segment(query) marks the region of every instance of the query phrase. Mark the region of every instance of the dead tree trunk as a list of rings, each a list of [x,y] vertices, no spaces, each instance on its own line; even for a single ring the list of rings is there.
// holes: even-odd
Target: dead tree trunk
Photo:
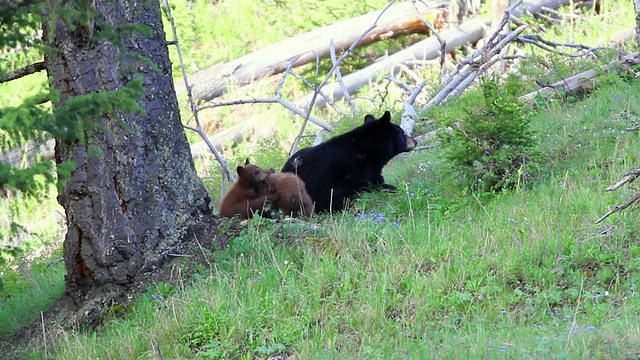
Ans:
[[[440,55],[442,46],[436,38],[432,36],[383,59],[356,72],[346,75],[342,79],[347,91],[351,93],[367,84],[382,73],[389,73],[394,74],[400,71],[402,65],[413,61],[418,62],[422,60],[437,59]],[[464,44],[477,41],[482,38],[486,25],[480,20],[470,20],[455,28],[449,29],[439,34],[446,42],[445,51],[449,52]],[[331,100],[341,100],[345,95],[339,83],[335,82],[326,85],[320,90]],[[308,108],[313,97],[313,91],[298,99],[297,105],[302,108]],[[320,107],[326,106],[327,100],[323,97],[317,96],[313,106]]]
[[[419,17],[430,13],[432,18],[441,13],[443,1],[432,0],[428,2],[429,6],[425,6],[421,3],[416,3],[420,10],[420,14],[416,13],[414,6],[410,1],[392,6],[385,12],[377,11],[311,31],[276,43],[227,63],[219,64],[197,72],[189,77],[189,83],[193,84],[192,91],[195,99],[205,101],[211,100],[224,94],[230,86],[242,86],[258,79],[285,71],[293,59],[295,59],[294,67],[315,61],[319,58],[328,57],[330,52],[329,43],[333,39],[337,52],[343,52],[380,18],[376,26],[361,40],[360,45],[364,45],[377,41],[413,33],[427,33],[428,29]]]
[[[634,68],[640,63],[640,53],[636,52],[625,56],[618,60],[612,62],[600,69],[591,69],[546,86],[543,88],[521,96],[520,99],[525,102],[534,103],[537,98],[543,98],[546,96],[554,95],[561,91],[567,95],[584,94],[590,93],[595,87],[597,78],[613,70],[623,73],[629,72],[632,76],[636,76]]]
[[[44,59],[52,85],[61,95],[54,105],[59,108],[78,96],[113,91],[124,87],[137,77],[142,77],[145,91],[138,104],[144,113],[97,116],[91,120],[100,125],[94,131],[85,133],[85,142],[56,139],[56,164],[73,160],[75,168],[65,183],[57,201],[65,208],[68,230],[64,242],[64,259],[66,267],[66,298],[71,306],[77,310],[75,321],[80,325],[98,321],[105,305],[121,300],[132,290],[147,282],[149,276],[163,268],[174,256],[182,254],[196,241],[201,241],[203,246],[210,244],[216,222],[208,205],[210,200],[195,170],[186,137],[180,121],[158,1],[143,1],[134,6],[127,0],[94,0],[92,10],[96,11],[88,27],[78,26],[71,27],[63,21],[46,25],[44,38],[55,51],[48,53]],[[122,31],[132,24],[148,26],[152,33],[148,36],[136,31],[129,34]],[[123,34],[118,36],[120,46],[99,35],[104,29]],[[50,6],[55,9],[59,1],[50,0]]]

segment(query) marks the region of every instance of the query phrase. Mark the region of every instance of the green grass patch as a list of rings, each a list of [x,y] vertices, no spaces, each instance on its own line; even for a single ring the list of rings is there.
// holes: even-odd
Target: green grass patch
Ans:
[[[638,210],[619,213],[596,225],[595,220],[616,205],[624,202],[638,189],[631,186],[610,193],[603,191],[625,172],[639,166],[639,133],[624,131],[639,122],[639,81],[612,74],[601,78],[598,89],[590,95],[541,101],[530,121],[531,131],[546,159],[526,185],[499,192],[472,192],[463,188],[440,147],[399,155],[383,170],[386,181],[399,187],[397,192],[364,194],[348,212],[314,217],[311,222],[277,223],[267,219],[255,219],[234,238],[227,250],[214,253],[186,283],[157,284],[127,307],[115,307],[99,330],[60,333],[52,356],[34,352],[31,358],[80,359],[114,358],[131,359],[263,359],[278,353],[305,359],[569,358],[631,359],[640,355],[639,294],[640,248]],[[180,21],[194,23],[181,41],[193,70],[216,62],[228,60],[295,33],[357,14],[353,4],[342,7],[330,2],[311,5],[304,2],[215,2],[199,1],[173,9]],[[4,283],[0,313],[0,335],[7,335],[27,320],[33,319],[61,294],[64,271],[61,263],[37,262],[29,267],[12,265],[1,269]],[[241,117],[259,116],[286,129],[258,146],[240,145],[225,155],[241,164],[248,155],[265,167],[279,168],[286,153],[289,133],[295,133],[298,124],[277,116],[278,108],[262,107],[243,112]],[[545,68],[525,67],[530,77],[545,82],[554,82],[574,71],[594,67],[594,62],[548,56],[535,58],[534,64],[547,63]],[[579,38],[587,32],[602,34],[612,32],[612,22],[633,12],[618,11],[600,18],[585,32],[569,27],[557,29],[557,37],[566,40],[570,31],[577,42],[592,43],[593,37]],[[31,223],[47,207],[27,202],[20,224]],[[287,3],[292,15],[263,22],[263,14],[280,14]],[[218,174],[206,180],[212,194],[221,192]],[[436,125],[418,124],[419,129],[442,130]],[[34,244],[47,236],[32,236]],[[238,226],[234,223],[225,223],[224,229]],[[338,129],[354,124],[346,120]],[[534,85],[523,82],[522,91]]]

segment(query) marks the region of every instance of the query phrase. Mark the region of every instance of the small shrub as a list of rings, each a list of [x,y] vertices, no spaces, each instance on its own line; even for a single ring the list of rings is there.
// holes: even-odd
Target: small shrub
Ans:
[[[529,128],[530,118],[524,111],[515,94],[517,88],[514,80],[509,80],[502,86],[494,79],[483,79],[481,86],[481,99],[476,92],[467,94],[461,111],[447,113],[442,120],[447,129],[439,134],[444,146],[443,157],[460,172],[465,186],[473,190],[488,192],[500,191],[518,186],[527,179],[529,170],[540,159],[540,153],[537,149],[537,139]]]

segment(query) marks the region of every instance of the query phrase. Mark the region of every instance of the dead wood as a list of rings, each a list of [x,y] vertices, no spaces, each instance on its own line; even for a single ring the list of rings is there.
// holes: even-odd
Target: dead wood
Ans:
[[[633,68],[640,63],[640,52],[636,52],[625,56],[618,60],[614,61],[603,67],[599,70],[595,69],[591,69],[552,84],[546,86],[533,92],[523,95],[520,99],[526,102],[533,103],[537,97],[551,95],[555,95],[559,92],[570,95],[582,93],[588,93],[594,89],[597,78],[603,74],[614,70],[624,72],[634,72]]]
[[[368,84],[374,78],[384,73],[394,74],[400,71],[403,65],[408,63],[438,58],[440,55],[441,43],[434,37],[430,37],[407,48],[385,58],[356,72],[347,75],[343,77],[343,81],[348,92],[352,92]],[[449,52],[460,46],[469,42],[473,42],[479,40],[484,34],[485,22],[475,19],[464,23],[458,27],[441,32],[440,35],[446,42],[445,52]],[[334,101],[344,98],[344,94],[339,83],[331,83],[320,89],[328,98]],[[309,107],[313,93],[309,93],[301,98],[297,101],[298,106],[305,108]],[[321,97],[316,99],[314,106],[321,107],[326,106],[328,102],[325,98]]]
[[[428,29],[420,19],[419,15],[428,16],[434,18],[442,13],[443,6],[446,2],[439,0],[434,0],[419,4],[420,14],[417,14],[411,2],[404,2],[391,6],[386,12],[377,11],[327,26],[275,43],[232,61],[216,65],[199,71],[189,77],[189,82],[192,86],[193,96],[200,101],[208,101],[222,95],[232,86],[242,86],[258,79],[285,71],[292,59],[297,58],[293,66],[295,67],[315,61],[317,57],[323,58],[329,56],[329,45],[332,39],[335,45],[336,51],[341,52],[346,50],[369,27],[377,21],[377,25],[361,40],[360,45],[364,45],[377,41],[414,33],[427,33]]]
[[[598,224],[611,215],[617,212],[619,212],[640,201],[640,193],[637,193],[637,194],[624,204],[614,206],[614,208],[605,214],[594,223]]]
[[[526,0],[522,5],[514,9],[512,13],[513,17],[519,18],[524,15],[535,15],[539,13],[544,8],[548,8],[555,9],[561,6],[567,5],[571,3],[571,0]],[[584,1],[577,1],[573,1],[574,3],[585,2]]]
[[[628,184],[636,180],[640,175],[640,168],[629,171],[622,175],[622,179],[604,190],[608,191],[613,191],[626,184]],[[637,203],[640,203],[640,192],[631,198],[625,203],[621,205],[617,205],[611,210],[606,213],[595,222],[596,225],[611,215],[617,212],[619,212]]]
[[[40,61],[10,72],[1,77],[0,78],[0,83],[8,82],[40,71],[45,70],[45,65],[44,61]]]
[[[604,190],[608,191],[612,191],[617,189],[623,185],[635,181],[639,176],[640,178],[640,169],[636,169],[631,171],[630,171],[622,175],[623,178],[619,181]]]

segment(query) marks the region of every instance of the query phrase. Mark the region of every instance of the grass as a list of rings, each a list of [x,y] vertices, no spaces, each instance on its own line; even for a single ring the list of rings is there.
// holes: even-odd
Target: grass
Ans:
[[[265,219],[251,220],[225,251],[213,253],[188,282],[174,281],[153,285],[129,307],[114,310],[99,330],[83,332],[58,333],[55,354],[33,353],[28,356],[35,359],[153,359],[263,359],[282,352],[300,358],[341,359],[538,358],[592,358],[615,359],[637,358],[640,354],[639,295],[640,247],[637,209],[616,214],[596,226],[593,222],[615,205],[623,203],[638,187],[628,186],[611,193],[603,191],[623,173],[639,166],[639,133],[623,130],[639,122],[639,80],[624,80],[612,75],[603,77],[598,91],[582,99],[566,98],[541,103],[532,123],[547,159],[536,178],[514,190],[495,195],[465,193],[457,188],[455,179],[436,148],[398,156],[384,169],[387,182],[398,185],[399,192],[366,194],[350,212],[314,217],[314,223],[281,224]],[[0,307],[0,335],[6,335],[36,316],[61,294],[64,271],[62,263],[49,263],[50,256],[27,267],[15,266],[1,270],[5,286]],[[267,143],[258,155],[258,163],[276,167],[279,144]],[[266,3],[240,1],[237,9],[261,10]],[[31,205],[22,221],[26,223],[47,207]],[[246,51],[237,46],[216,55],[232,58]],[[210,7],[209,2],[195,2],[198,15]],[[278,112],[272,108],[255,112],[267,118]],[[568,68],[556,60],[553,76]],[[239,158],[251,153],[251,147],[236,149]],[[598,22],[597,33],[614,30]],[[228,31],[250,29],[249,24]],[[234,14],[233,21],[247,18]]]
[[[637,112],[637,101],[621,101],[618,106],[600,104],[640,85],[636,82],[616,81],[581,102],[562,105],[564,112],[552,106],[539,113],[537,121],[547,131],[540,146],[550,155],[543,177],[531,185],[487,199],[471,196],[455,198],[444,180],[436,149],[396,157],[384,172],[389,181],[405,189],[394,194],[380,193],[364,196],[353,211],[316,218],[317,228],[304,223],[276,224],[266,219],[256,219],[233,240],[227,251],[214,253],[190,283],[161,284],[152,288],[123,316],[115,317],[94,333],[67,333],[54,358],[61,359],[96,358],[162,358],[245,359],[263,358],[276,353],[296,354],[297,358],[344,359],[424,358],[635,358],[640,352],[638,273],[640,266],[637,211],[618,214],[595,226],[594,221],[634,191],[629,188],[610,193],[602,191],[637,162],[638,134],[621,131],[630,124],[613,115],[621,109]],[[582,129],[585,134],[573,134],[581,140],[572,145],[566,129]],[[572,151],[556,149],[564,138]]]

